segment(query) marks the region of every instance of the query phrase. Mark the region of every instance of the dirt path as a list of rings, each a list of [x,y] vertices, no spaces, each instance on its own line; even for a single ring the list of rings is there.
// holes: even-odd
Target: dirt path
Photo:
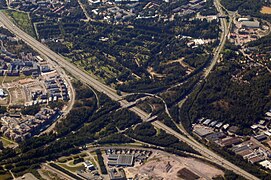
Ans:
[[[192,73],[195,69],[196,68],[192,67],[186,63],[184,61],[185,58],[183,57],[181,58],[180,58],[176,60],[170,60],[167,62],[165,63],[167,64],[171,64],[176,62],[180,64],[182,66],[188,69],[189,73]]]
[[[164,76],[164,75],[157,73],[153,70],[153,67],[148,67],[147,70],[148,71],[152,78],[153,80],[155,77],[159,78],[163,78]]]

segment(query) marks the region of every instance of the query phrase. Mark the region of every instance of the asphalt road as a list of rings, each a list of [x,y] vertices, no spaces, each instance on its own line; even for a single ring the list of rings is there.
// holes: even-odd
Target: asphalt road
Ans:
[[[53,167],[46,163],[45,163],[41,165],[42,167],[42,169],[48,170],[56,174],[60,177],[65,179],[66,180],[76,180],[76,179],[61,171]]]
[[[129,103],[125,100],[122,100],[121,96],[117,95],[116,90],[112,89],[113,88],[107,86],[100,82],[92,76],[79,69],[74,65],[61,56],[57,54],[44,45],[27,34],[16,26],[0,11],[0,23],[4,24],[4,26],[12,32],[18,37],[20,38],[31,47],[39,53],[44,56],[46,56],[53,60],[61,67],[65,69],[69,72],[76,78],[89,85],[96,90],[104,93],[108,96],[113,100],[121,102],[120,103],[122,107]],[[231,163],[225,159],[219,156],[204,146],[194,140],[192,140],[180,134],[158,121],[152,123],[154,126],[162,129],[169,133],[174,135],[182,141],[190,145],[190,146],[215,163],[229,170],[231,170],[240,175],[248,179],[259,179],[245,171],[239,167]],[[148,116],[148,114],[136,107],[133,107],[129,109],[134,112],[143,119],[146,119]],[[213,69],[211,68],[208,70],[210,71]]]
[[[226,169],[231,170],[237,174],[238,174],[246,178],[247,179],[256,180],[260,179],[256,177],[245,171],[241,168],[228,161],[222,157],[213,152],[203,145],[192,139],[192,140],[178,133],[165,125],[159,121],[156,121],[152,123],[155,127],[160,128],[164,130],[168,133],[173,135],[179,139],[180,140],[187,143],[187,144],[195,150],[197,151],[203,156],[207,158],[212,162]]]
[[[227,22],[225,18],[222,18],[221,21],[222,32],[219,46],[217,47],[215,51],[214,56],[211,63],[209,67],[207,67],[204,73],[205,80],[210,73],[216,64],[220,56],[220,54],[223,49],[226,42],[228,33],[229,33],[229,29],[227,25]],[[216,8],[220,14],[221,16],[225,16],[224,11],[223,11],[219,1],[217,0],[215,0],[214,3]]]

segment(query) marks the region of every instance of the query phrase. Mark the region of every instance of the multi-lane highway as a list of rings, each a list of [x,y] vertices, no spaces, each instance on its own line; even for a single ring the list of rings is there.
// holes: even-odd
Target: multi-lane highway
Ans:
[[[220,58],[220,54],[223,49],[227,39],[227,34],[228,36],[230,26],[227,26],[227,20],[225,18],[221,18],[221,28],[222,32],[220,37],[220,39],[221,37],[219,46],[215,49],[214,56],[211,63],[206,69],[204,73],[204,78],[206,78],[210,73],[216,64],[219,58]],[[220,3],[219,0],[214,0],[214,4],[218,12],[219,12],[220,16],[225,16],[224,12]]]
[[[227,27],[227,22],[225,18],[221,18],[220,20],[221,26],[221,31],[220,42],[217,48],[215,48],[213,57],[211,61],[209,66],[205,68],[203,74],[201,82],[200,80],[193,88],[189,94],[187,94],[185,98],[181,100],[178,104],[179,108],[181,108],[183,104],[187,101],[189,96],[193,93],[197,86],[198,86],[203,82],[202,80],[205,80],[206,80],[208,76],[211,72],[215,66],[218,61],[220,57],[221,52],[223,49],[227,39],[228,33],[229,35],[230,27],[232,22],[232,18],[230,18],[230,21],[228,26]],[[220,0],[214,0],[214,4],[216,8],[220,15],[220,16],[225,17],[225,14],[223,10],[222,11],[222,6],[219,1]],[[186,131],[182,125],[181,123],[180,125],[180,129],[182,133],[186,135],[189,139],[193,139],[193,137],[187,132]]]
[[[61,56],[51,50],[46,46],[27,34],[15,25],[12,23],[13,22],[0,11],[0,22],[8,29],[25,42],[35,50],[42,55],[49,58],[57,63],[61,67],[65,69],[69,72],[76,78],[89,85],[99,92],[103,92],[113,100],[121,102],[120,103],[122,107],[128,104],[127,100],[123,100],[121,96],[117,95],[116,90],[112,89],[113,88],[107,86],[100,82],[94,77],[79,69],[74,65]],[[229,170],[231,170],[240,175],[248,179],[257,179],[256,177],[250,174],[239,167],[231,163],[222,157],[218,156],[218,155],[211,151],[203,145],[192,139],[187,138],[187,137],[180,134],[158,121],[154,122],[153,121],[153,125],[164,130],[169,133],[174,135],[182,141],[186,143],[199,152],[204,156],[209,159],[213,162]],[[129,109],[134,112],[143,119],[147,119],[148,115],[147,113],[143,111],[136,107],[133,107]],[[211,68],[208,70],[210,71],[213,69]]]

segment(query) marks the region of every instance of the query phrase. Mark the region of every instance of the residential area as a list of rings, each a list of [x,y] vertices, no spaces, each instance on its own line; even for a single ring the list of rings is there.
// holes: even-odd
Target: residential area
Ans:
[[[9,33],[8,31],[1,27],[0,36],[1,49],[0,52],[0,78],[1,82],[0,87],[0,102],[2,106],[6,107],[6,112],[0,118],[1,125],[0,132],[5,137],[16,142],[21,142],[39,133],[45,129],[58,118],[61,114],[62,109],[51,106],[52,103],[65,102],[69,101],[70,97],[71,89],[68,85],[68,79],[62,72],[58,71],[38,54],[31,50],[16,37]],[[23,113],[28,108],[30,113]],[[31,109],[36,109],[32,113]]]
[[[25,0],[8,0],[8,5],[13,8],[15,9],[19,9],[19,10],[28,12],[29,11],[33,13],[34,12],[38,14],[42,15],[42,13],[48,13],[48,12],[57,14],[59,15],[65,12],[65,11],[67,12],[65,8],[66,1],[64,0],[56,0],[52,1],[48,0],[31,0],[33,1]]]
[[[119,0],[111,1],[101,1],[89,1],[85,5],[89,15],[92,20],[99,21],[105,21],[109,23],[122,24],[129,23],[129,21],[144,19],[167,22],[165,21],[173,21],[175,17],[181,17],[198,12],[202,8],[206,1],[204,0],[192,0],[187,4],[179,6],[178,5],[179,2],[174,0],[172,1],[165,0],[161,1],[152,1],[145,3],[140,3],[144,1],[137,0],[133,1],[123,1]],[[170,13],[166,12],[162,12],[165,10],[163,6],[165,5],[169,7]]]
[[[229,41],[234,43],[234,44],[242,46],[249,42],[254,41],[262,37],[267,35],[270,31],[270,25],[268,22],[259,20],[260,19],[249,17],[241,17],[237,18],[237,17],[233,19],[234,23],[233,27],[231,28],[233,29],[231,33],[229,35]]]
[[[69,98],[69,94],[66,80],[46,61],[42,57],[33,55],[32,53],[19,52],[18,55],[8,51],[3,44],[11,43],[15,43],[14,47],[21,45],[17,42],[20,41],[14,37],[8,36],[0,33],[0,41],[2,45],[1,47],[0,60],[1,64],[0,75],[2,81],[1,88],[8,92],[4,95],[6,96],[11,93],[9,105],[16,105],[21,104],[26,106],[31,105],[42,103],[46,103],[59,100],[57,99],[68,100]]]
[[[33,115],[8,114],[6,114],[0,118],[1,123],[1,127],[0,132],[6,137],[18,143],[23,141],[28,138],[32,137],[33,135],[37,134],[46,128],[46,125],[49,125],[59,117],[60,113],[59,109],[43,108],[38,112],[38,113],[33,116]]]

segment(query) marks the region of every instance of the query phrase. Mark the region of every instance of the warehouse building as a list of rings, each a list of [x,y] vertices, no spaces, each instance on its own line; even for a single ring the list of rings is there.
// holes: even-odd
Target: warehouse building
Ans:
[[[251,28],[259,28],[260,26],[260,22],[256,20],[252,21],[242,21],[241,23],[242,27]]]
[[[134,155],[120,154],[109,154],[108,159],[108,165],[111,166],[133,166],[134,160]]]

